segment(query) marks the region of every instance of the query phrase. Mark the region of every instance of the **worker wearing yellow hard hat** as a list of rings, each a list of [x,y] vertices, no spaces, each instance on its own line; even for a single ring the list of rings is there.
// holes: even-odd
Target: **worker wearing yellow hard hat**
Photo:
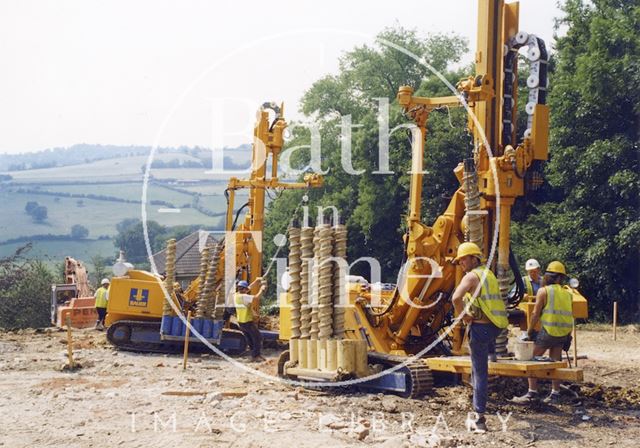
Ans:
[[[562,286],[568,275],[564,264],[559,261],[553,261],[547,266],[544,276],[544,286],[537,291],[535,307],[532,315],[528,333],[529,339],[535,339],[534,356],[541,356],[549,349],[549,357],[554,360],[560,361],[562,357],[562,350],[568,351],[571,343],[571,332],[573,327],[572,294]],[[528,403],[538,399],[536,378],[528,378],[529,390],[525,395],[512,399],[518,403]],[[560,380],[553,380],[551,394],[543,400],[547,403],[552,403],[560,401]],[[539,322],[541,323],[541,330],[535,337],[533,329]]]
[[[482,252],[478,245],[472,242],[462,242],[458,247],[456,256],[454,260],[454,263],[458,264],[463,257],[470,256],[475,256],[478,260],[482,260],[483,256]]]
[[[473,387],[473,407],[478,416],[472,422],[476,432],[486,432],[486,423],[484,415],[486,410],[488,373],[488,359],[490,355],[495,353],[495,340],[502,330],[508,326],[508,318],[505,304],[501,296],[497,279],[491,270],[484,266],[482,250],[475,243],[465,242],[459,245],[456,256],[453,262],[460,265],[465,274],[460,283],[453,293],[452,300],[456,316],[461,316],[462,320],[469,326],[469,344],[471,352]],[[470,302],[464,307],[465,296]],[[475,312],[471,312],[471,308],[475,308]]]

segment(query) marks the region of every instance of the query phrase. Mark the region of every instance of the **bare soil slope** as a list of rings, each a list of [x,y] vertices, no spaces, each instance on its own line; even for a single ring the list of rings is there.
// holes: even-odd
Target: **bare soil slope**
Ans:
[[[66,333],[54,329],[0,333],[0,445],[9,447],[38,446],[102,447],[109,446],[142,447],[261,447],[294,446],[298,447],[335,446],[509,446],[544,447],[637,446],[640,435],[640,335],[635,326],[620,329],[617,342],[613,342],[610,332],[578,331],[579,352],[589,358],[580,361],[585,370],[585,381],[578,399],[567,395],[561,405],[523,407],[510,403],[510,398],[527,390],[523,380],[496,379],[492,385],[488,421],[491,432],[481,435],[467,433],[464,423],[470,406],[470,388],[450,385],[439,387],[422,400],[404,400],[393,396],[342,390],[301,389],[243,369],[213,355],[192,356],[187,370],[183,372],[181,357],[117,352],[108,345],[103,333],[90,330],[74,331],[75,355],[83,367],[75,372],[61,371],[66,355]],[[268,361],[256,366],[239,359],[242,365],[256,367],[264,374],[274,375],[278,352],[267,352]]]

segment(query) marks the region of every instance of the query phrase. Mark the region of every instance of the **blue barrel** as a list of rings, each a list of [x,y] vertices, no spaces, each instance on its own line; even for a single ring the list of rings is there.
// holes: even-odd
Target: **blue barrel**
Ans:
[[[211,339],[212,335],[213,327],[213,323],[212,321],[208,319],[204,319],[203,322],[202,333],[203,337],[207,339]]]
[[[171,316],[162,316],[161,323],[160,333],[163,334],[170,334],[171,332],[172,324],[172,320]]]
[[[203,319],[194,319],[191,321],[192,327],[192,331],[194,330],[198,332],[198,333],[202,333],[203,321]]]
[[[182,322],[181,318],[178,316],[173,316],[172,318],[172,322],[171,335],[174,336],[183,336],[184,334],[184,325]]]
[[[213,339],[219,339],[224,325],[224,321],[214,321],[213,324],[213,329],[211,337]]]

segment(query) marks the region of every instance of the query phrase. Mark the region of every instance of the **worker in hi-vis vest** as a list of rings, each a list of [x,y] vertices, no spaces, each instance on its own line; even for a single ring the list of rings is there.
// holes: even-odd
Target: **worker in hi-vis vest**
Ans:
[[[525,266],[526,275],[522,277],[525,288],[524,292],[528,297],[528,301],[534,301],[537,293],[542,284],[542,277],[540,264],[537,260],[532,258],[526,261]],[[515,294],[516,288],[515,285],[509,294],[511,296]]]
[[[101,282],[101,286],[96,290],[94,298],[95,298],[95,306],[98,317],[95,328],[99,330],[104,330],[105,316],[106,318],[108,299],[108,290],[110,283],[109,279],[103,278]]]
[[[573,302],[572,293],[561,285],[566,280],[566,268],[560,261],[552,261],[548,266],[544,275],[544,286],[537,291],[535,307],[532,314],[528,332],[528,339],[533,340],[535,337],[534,356],[542,356],[548,349],[550,359],[558,361],[562,360],[562,349],[568,351],[571,343],[571,334],[573,327],[573,313],[572,308]],[[528,378],[529,388],[527,393],[520,397],[514,397],[513,401],[519,403],[528,403],[538,399],[537,378]],[[552,380],[552,393],[542,401],[546,403],[557,403],[560,399],[560,380]],[[539,321],[541,325],[541,329],[536,336],[534,330]]]
[[[469,427],[480,433],[486,432],[486,422],[484,414],[486,410],[488,374],[488,359],[491,353],[495,357],[495,340],[502,330],[508,326],[508,317],[505,304],[501,296],[497,279],[491,270],[483,265],[481,248],[471,242],[463,242],[458,248],[454,263],[459,264],[465,274],[453,294],[452,301],[456,316],[462,316],[462,320],[469,326],[469,345],[471,353],[473,393],[473,404],[474,410],[477,414],[476,418],[467,422]]]
[[[525,285],[526,290],[526,294],[530,296],[535,297],[542,284],[541,267],[539,263],[536,259],[528,259],[525,264],[525,268],[527,275],[523,276],[523,281]]]
[[[236,313],[236,317],[238,324],[248,341],[251,348],[251,362],[257,362],[266,360],[261,355],[261,351],[262,339],[257,322],[259,317],[254,311],[259,309],[260,299],[266,289],[266,281],[259,276],[250,286],[246,280],[237,281],[236,292],[234,295],[234,302]],[[257,282],[262,284],[257,294],[253,295],[249,294],[250,290]]]

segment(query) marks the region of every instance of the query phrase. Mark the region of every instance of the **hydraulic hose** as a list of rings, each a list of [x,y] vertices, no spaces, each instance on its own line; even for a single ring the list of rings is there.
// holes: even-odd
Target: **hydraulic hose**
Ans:
[[[510,308],[515,308],[519,304],[523,297],[526,289],[520,272],[518,263],[516,258],[511,248],[510,247],[509,256],[509,265],[514,275],[515,279],[515,283],[516,287],[514,293],[510,294],[507,299]]]

